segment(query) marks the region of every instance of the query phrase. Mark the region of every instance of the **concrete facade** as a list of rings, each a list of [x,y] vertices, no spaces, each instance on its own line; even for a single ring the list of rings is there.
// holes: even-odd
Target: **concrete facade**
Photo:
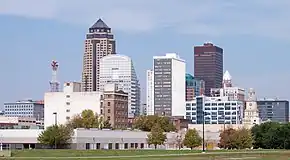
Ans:
[[[45,93],[45,97],[44,99],[45,105],[45,109],[44,114],[45,112],[44,120],[45,128],[52,125],[56,123],[55,120],[56,120],[58,124],[64,124],[74,116],[81,113],[84,109],[89,109],[93,111],[98,114],[100,114],[100,103],[101,93],[99,92],[81,92],[81,83],[73,82],[69,82],[64,84],[64,87],[63,92],[51,92]]]
[[[161,115],[170,116],[184,116],[185,112],[185,108],[181,106],[185,104],[185,61],[179,57],[176,53],[168,53],[164,56],[157,56],[153,57],[153,62],[154,84],[154,98],[153,96],[154,102],[154,114],[161,116]]]
[[[72,138],[72,143],[70,147],[72,149],[84,150],[89,149],[137,149],[154,148],[154,145],[148,145],[147,140],[147,136],[149,132],[136,131],[122,130],[108,130],[86,129],[74,129],[74,135]],[[38,143],[37,139],[38,135],[44,130],[0,130],[0,135],[2,135],[1,140],[6,149],[42,148],[46,146],[44,146]],[[177,140],[177,133],[171,132],[173,133],[167,133],[167,139],[164,145],[157,146],[160,149],[178,149]]]

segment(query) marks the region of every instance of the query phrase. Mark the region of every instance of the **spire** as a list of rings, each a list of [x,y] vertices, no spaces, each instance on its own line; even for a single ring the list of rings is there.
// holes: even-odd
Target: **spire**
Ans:
[[[229,72],[226,70],[223,76],[223,80],[227,81],[231,81],[232,79],[232,78]]]
[[[110,29],[110,27],[108,27],[106,23],[101,19],[98,19],[96,23],[91,27],[89,28],[92,29]]]
[[[223,88],[230,87],[232,87],[232,81],[231,83],[232,78],[229,72],[227,71],[226,71],[223,76]]]

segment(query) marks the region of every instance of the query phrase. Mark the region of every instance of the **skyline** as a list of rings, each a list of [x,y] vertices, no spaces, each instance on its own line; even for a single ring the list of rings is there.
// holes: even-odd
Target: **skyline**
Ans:
[[[290,2],[283,0],[278,3],[270,0],[256,1],[249,4],[250,1],[218,3],[222,1],[198,3],[192,3],[186,0],[181,3],[171,1],[165,4],[163,0],[157,1],[125,1],[119,2],[109,1],[97,11],[92,11],[91,7],[104,3],[100,1],[70,1],[66,4],[66,0],[60,2],[53,0],[40,2],[32,0],[26,2],[9,0],[0,2],[0,19],[1,23],[0,38],[0,60],[2,77],[0,81],[1,89],[0,103],[9,102],[27,98],[43,99],[44,92],[48,91],[51,78],[50,62],[55,59],[60,63],[58,78],[61,82],[61,88],[64,81],[81,81],[82,60],[85,36],[89,27],[100,18],[111,28],[116,40],[118,54],[126,55],[132,58],[141,84],[142,102],[145,102],[146,90],[146,69],[152,69],[153,56],[164,55],[169,52],[176,52],[181,58],[186,60],[187,73],[193,73],[193,46],[200,45],[208,41],[224,49],[224,71],[227,70],[232,74],[234,85],[247,89],[251,87],[255,89],[258,97],[290,99],[289,83],[290,77],[287,73],[287,66],[289,38],[287,32],[290,28],[290,23],[285,21],[283,15],[287,15]],[[170,8],[176,7],[173,14]],[[29,4],[34,3],[33,7]],[[247,13],[242,12],[246,9]]]

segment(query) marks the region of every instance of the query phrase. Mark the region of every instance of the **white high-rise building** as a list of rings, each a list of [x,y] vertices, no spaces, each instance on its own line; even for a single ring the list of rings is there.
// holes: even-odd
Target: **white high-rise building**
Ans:
[[[153,70],[147,70],[146,75],[146,101],[147,107],[146,105],[147,115],[154,115],[154,74]]]
[[[246,106],[244,112],[244,117],[243,124],[247,126],[251,126],[256,124],[260,124],[261,122],[259,116],[259,112],[257,102],[256,96],[255,92],[253,88],[250,88],[248,94],[248,100],[246,102]]]
[[[117,84],[119,89],[123,90],[124,92],[128,93],[128,114],[129,118],[133,118],[134,116],[139,115],[140,107],[141,103],[140,102],[140,85],[134,68],[133,63],[130,57],[122,55],[110,55],[103,57],[100,61],[100,91],[104,91],[104,85],[110,83],[115,83]]]
[[[177,54],[173,53],[168,53],[164,56],[157,56],[153,57],[153,61],[154,85],[154,114],[168,116],[184,116],[186,111],[184,106],[185,102],[185,83],[186,65],[184,60],[180,58]]]

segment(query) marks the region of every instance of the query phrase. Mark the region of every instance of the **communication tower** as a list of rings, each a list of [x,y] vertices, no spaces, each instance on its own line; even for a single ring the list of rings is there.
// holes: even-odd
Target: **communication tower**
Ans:
[[[50,92],[59,92],[59,86],[60,84],[57,80],[57,71],[59,66],[57,61],[53,60],[51,64],[52,70],[52,78],[50,82]]]

